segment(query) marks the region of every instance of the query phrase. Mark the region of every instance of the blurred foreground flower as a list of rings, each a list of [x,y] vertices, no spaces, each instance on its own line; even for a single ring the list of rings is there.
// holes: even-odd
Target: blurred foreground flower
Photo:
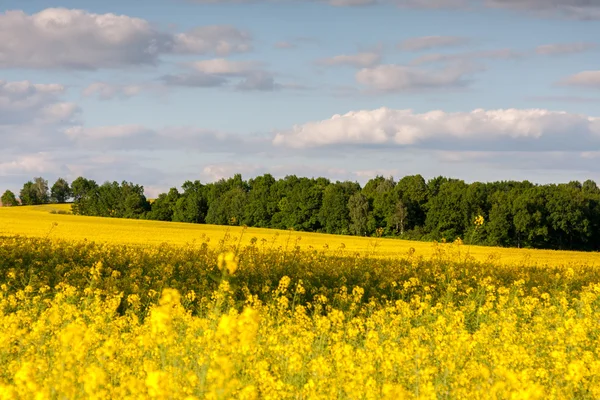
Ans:
[[[235,254],[231,252],[221,253],[218,257],[218,268],[222,271],[226,270],[232,276],[237,270],[239,261]]]

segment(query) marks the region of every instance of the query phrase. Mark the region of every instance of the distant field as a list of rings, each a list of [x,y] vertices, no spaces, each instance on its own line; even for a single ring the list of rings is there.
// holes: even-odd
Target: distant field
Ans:
[[[415,249],[415,255],[428,258],[435,254],[436,249],[443,248],[447,252],[460,252],[463,256],[467,251],[478,260],[487,260],[491,258],[502,263],[537,264],[577,264],[600,265],[600,254],[594,253],[542,250],[498,248],[494,247],[443,245],[436,246],[432,243],[391,239],[364,238],[358,237],[255,228],[231,227],[223,226],[137,220],[116,219],[59,214],[55,212],[70,212],[70,204],[6,208],[0,208],[0,234],[58,238],[129,244],[154,244],[167,243],[177,245],[207,242],[213,248],[219,246],[219,242],[229,233],[229,242],[237,242],[241,240],[240,244],[247,244],[254,238],[261,244],[270,247],[279,247],[291,249],[297,245],[306,250],[313,248],[322,250],[326,245],[331,252],[342,251],[346,254],[358,253],[380,257],[395,257],[407,255],[411,248]]]

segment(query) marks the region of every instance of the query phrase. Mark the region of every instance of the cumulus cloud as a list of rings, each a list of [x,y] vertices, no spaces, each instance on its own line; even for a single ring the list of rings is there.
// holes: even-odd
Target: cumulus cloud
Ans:
[[[61,97],[65,91],[64,86],[56,84],[35,84],[28,81],[9,82],[0,80],[0,125],[5,125],[33,121],[48,123],[53,123],[65,118],[69,118],[76,110],[75,104],[70,103],[61,102]]]
[[[195,62],[188,65],[188,71],[180,74],[162,76],[161,80],[168,85],[194,87],[209,87],[222,86],[228,84],[232,84],[236,89],[246,91],[271,91],[292,86],[284,85],[275,82],[274,74],[266,70],[261,63],[250,61],[234,61],[221,58]]]
[[[251,48],[251,37],[246,33],[229,26],[214,26],[200,27],[184,33],[173,34],[161,31],[145,20],[124,15],[90,13],[86,11],[61,8],[49,8],[28,16],[24,11],[8,11],[0,14],[0,68],[45,68],[85,69],[112,68],[134,65],[149,65],[156,64],[162,54],[211,54],[224,55],[229,53],[246,51]]]
[[[250,51],[252,49],[251,42],[252,39],[249,33],[241,31],[234,27],[230,26],[224,26],[215,25],[211,26],[198,27],[187,32],[174,35],[173,52],[183,54],[205,54],[214,53],[218,55],[225,55]]]
[[[49,154],[41,151],[40,153],[26,154],[15,156],[8,160],[0,161],[0,176],[6,176],[18,174],[39,174],[57,171],[58,167],[57,165]]]
[[[60,131],[65,127],[77,122],[80,110],[76,104],[63,101],[65,89],[61,84],[38,84],[27,81],[10,82],[6,81],[0,81],[0,139],[3,149],[27,149],[31,151],[41,150],[60,143]]]
[[[584,71],[573,75],[562,80],[561,83],[565,85],[586,87],[591,88],[600,88],[600,70],[596,71]]]
[[[214,75],[237,76],[242,75],[250,71],[256,70],[260,65],[259,63],[251,61],[233,61],[221,58],[217,59],[212,59],[195,62],[191,64],[192,68],[201,73]]]
[[[591,43],[579,42],[581,43],[559,43],[542,45],[538,46],[535,50],[536,53],[542,55],[560,55],[577,53],[581,53],[595,48],[597,44]]]
[[[343,115],[335,115],[330,119],[294,126],[291,130],[277,133],[273,140],[273,145],[301,148],[341,145],[411,146],[433,148],[490,148],[498,151],[503,147],[521,149],[550,149],[555,148],[563,150],[570,148],[586,149],[593,145],[600,146],[600,118],[574,114],[537,109],[510,109],[488,110],[478,109],[471,112],[450,113],[442,111],[435,111],[419,114],[409,110],[396,110],[384,108],[373,110],[353,111]]]
[[[381,61],[381,53],[373,51],[371,52],[361,52],[356,54],[348,55],[338,55],[333,57],[317,60],[317,64],[325,66],[339,66],[341,65],[355,67],[368,67],[376,65]]]
[[[357,82],[370,90],[381,92],[398,92],[419,89],[434,89],[458,87],[467,85],[467,74],[473,72],[472,68],[458,65],[439,70],[421,69],[401,65],[391,64],[387,65],[381,65],[371,68],[364,68],[357,72],[355,77]]]
[[[402,50],[411,51],[427,50],[442,47],[450,47],[462,45],[469,43],[469,39],[463,37],[453,36],[424,36],[422,37],[416,37],[407,39],[399,43],[397,47]]]

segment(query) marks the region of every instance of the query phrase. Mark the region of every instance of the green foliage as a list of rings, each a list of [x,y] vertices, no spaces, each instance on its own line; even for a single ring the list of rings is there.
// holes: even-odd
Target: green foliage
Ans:
[[[366,236],[368,232],[369,210],[369,202],[366,196],[362,193],[359,192],[354,194],[349,198],[348,205],[350,224],[349,226],[351,234],[361,236]]]
[[[70,187],[67,181],[62,178],[58,178],[54,184],[51,189],[51,194],[50,198],[52,202],[57,203],[65,203],[68,199],[72,197],[72,192]]]
[[[322,205],[319,212],[319,219],[320,223],[323,227],[325,232],[335,234],[349,234],[350,230],[350,216],[348,206],[350,197],[360,190],[360,186],[356,183],[346,182],[336,182],[325,187],[323,194]]]
[[[74,214],[106,217],[129,218],[142,218],[152,208],[144,195],[144,191],[142,186],[127,182],[106,182],[99,186],[93,181],[80,177],[73,182],[72,187],[74,200],[73,211]]]
[[[177,202],[180,198],[180,194],[176,188],[171,188],[168,194],[163,193],[159,195],[157,199],[154,200],[151,207],[151,211],[147,214],[147,218],[151,220],[168,221],[177,221],[174,217],[174,213],[176,209]]]
[[[19,203],[15,195],[12,191],[8,190],[6,190],[3,194],[0,199],[2,206],[7,207],[13,206],[17,206],[20,204]]]
[[[179,222],[200,223],[204,223],[208,209],[207,191],[204,185],[199,181],[186,181],[182,187],[184,191],[181,196],[176,196],[172,188],[170,192],[171,202],[175,201],[173,212],[173,221]]]
[[[48,182],[41,177],[37,177],[32,181],[26,182],[20,192],[19,196],[23,205],[34,205],[45,204],[49,203],[50,198],[48,186]]]
[[[70,185],[60,178],[52,188],[52,201],[61,201],[68,195],[74,198],[73,214],[128,218],[144,218],[153,220],[226,225],[239,225],[365,236],[383,236],[417,240],[438,240],[453,241],[459,237],[470,244],[555,249],[600,250],[600,188],[591,180],[555,185],[536,185],[530,182],[503,181],[487,183],[476,182],[468,184],[461,180],[438,177],[426,181],[421,175],[405,176],[397,182],[391,177],[378,176],[368,181],[363,188],[356,182],[332,182],[324,178],[308,178],[291,175],[279,180],[268,174],[245,181],[239,173],[230,178],[203,185],[199,180],[184,182],[181,193],[175,188],[158,196],[151,205],[145,198],[142,186],[126,182],[107,182],[99,186],[95,181],[80,177]],[[49,199],[46,181],[37,177],[34,182],[26,182],[20,194],[23,204],[41,204]],[[476,228],[472,222],[481,215],[486,223]]]

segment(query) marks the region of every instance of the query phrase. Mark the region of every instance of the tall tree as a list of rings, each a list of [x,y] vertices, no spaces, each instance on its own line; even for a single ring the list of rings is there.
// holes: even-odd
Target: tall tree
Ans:
[[[51,189],[51,201],[57,203],[65,203],[68,199],[72,197],[71,189],[67,181],[62,178],[58,178],[56,182],[53,185]]]
[[[399,235],[404,235],[405,227],[408,214],[407,208],[402,201],[403,200],[398,200],[394,208],[394,212],[393,213],[388,220],[390,225],[392,226],[395,232],[401,234]]]
[[[295,176],[287,176],[278,186],[284,190],[285,196],[279,201],[278,206],[279,210],[274,217],[275,227],[286,229],[291,228],[298,230],[313,231],[318,231],[321,227],[319,217],[319,213],[322,203],[323,192],[329,181],[325,179],[298,178]]]
[[[430,197],[427,205],[428,209],[426,220],[426,229],[436,237],[452,241],[458,237],[464,237],[468,219],[465,197],[467,186],[462,180],[448,180],[440,185],[437,190],[437,194]]]
[[[365,236],[368,234],[369,202],[366,196],[363,193],[359,192],[352,195],[349,199],[347,207],[349,212],[350,222],[349,228],[351,233],[358,236]]]
[[[33,182],[29,181],[25,183],[20,191],[19,196],[22,205],[31,205],[42,204],[38,196],[38,193]]]
[[[229,225],[241,225],[244,214],[244,209],[247,199],[247,194],[240,186],[235,186],[223,194],[217,199],[210,204],[206,217],[206,222],[210,224]]]
[[[45,204],[49,203],[50,199],[48,181],[40,177],[34,177],[34,187],[37,193],[37,197],[40,204]]]
[[[484,228],[487,233],[487,243],[494,246],[507,246],[511,244],[515,235],[515,231],[513,223],[513,216],[511,206],[509,199],[509,194],[503,191],[497,191],[492,194],[489,199],[491,206],[487,222],[484,226]]]
[[[99,215],[93,208],[97,200],[98,195],[98,184],[93,180],[89,180],[83,177],[79,177],[73,181],[71,185],[71,190],[74,201],[72,208],[73,214],[86,215]]]
[[[2,206],[7,207],[20,205],[15,195],[12,191],[8,190],[6,190],[3,194],[0,199]]]
[[[267,227],[271,226],[273,216],[277,210],[278,199],[274,189],[276,181],[274,177],[270,174],[266,174],[249,180],[248,185],[247,203],[245,207],[243,223],[249,226],[263,227]]]
[[[591,229],[589,202],[585,197],[578,182],[572,182],[568,184],[557,185],[548,190],[547,200],[548,220],[550,226],[553,232],[552,237],[554,243],[553,247],[561,249],[580,249],[585,248],[592,234]]]
[[[179,222],[200,223],[205,223],[207,213],[209,205],[207,198],[207,187],[197,180],[195,182],[187,181],[182,185],[183,193],[177,200],[173,212],[173,221]]]
[[[428,199],[428,192],[427,185],[424,179],[421,175],[414,175],[402,178],[397,184],[395,190],[397,193],[397,198],[402,201],[407,210],[407,213],[405,223],[405,227],[408,231],[424,225],[425,221],[426,211],[425,207]]]
[[[177,202],[180,198],[180,194],[176,188],[171,188],[167,194],[162,193],[152,202],[151,207],[151,211],[148,213],[147,218],[152,220],[167,221],[173,221],[173,218]]]
[[[540,248],[547,247],[550,234],[547,223],[546,193],[542,187],[532,187],[521,192],[517,189],[510,192],[509,202],[512,206],[513,222],[515,230],[515,240],[517,247],[529,247]]]
[[[319,220],[325,231],[325,232],[335,234],[349,234],[350,219],[348,207],[347,207],[349,199],[352,195],[360,190],[360,185],[355,182],[337,182],[328,185],[324,190],[321,208],[319,212]]]
[[[368,230],[373,231],[379,228],[387,229],[391,226],[387,219],[393,214],[395,205],[398,199],[398,195],[395,191],[396,184],[393,177],[385,178],[382,176],[378,176],[368,181],[362,192],[368,198],[370,211],[369,215]]]

